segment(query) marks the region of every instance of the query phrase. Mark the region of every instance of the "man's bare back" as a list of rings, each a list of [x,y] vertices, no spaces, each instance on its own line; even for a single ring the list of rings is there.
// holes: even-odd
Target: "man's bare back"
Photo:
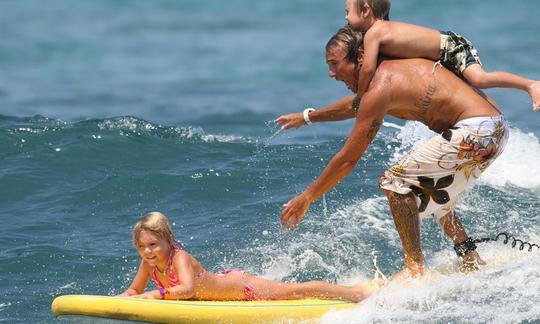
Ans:
[[[372,95],[384,101],[384,108],[375,101],[368,107],[363,106],[362,109],[385,109],[387,114],[406,120],[413,120],[422,122],[435,132],[440,132],[451,127],[461,120],[469,117],[486,116],[495,116],[500,114],[499,110],[486,99],[452,73],[428,60],[424,59],[401,59],[397,60],[383,60],[378,67],[369,89],[365,96]],[[371,93],[375,90],[379,93]]]

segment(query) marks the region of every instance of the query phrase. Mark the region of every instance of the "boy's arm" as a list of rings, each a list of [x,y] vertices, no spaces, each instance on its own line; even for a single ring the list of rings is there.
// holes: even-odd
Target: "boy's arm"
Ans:
[[[364,35],[364,49],[362,63],[359,74],[357,93],[357,95],[361,98],[367,90],[372,79],[375,73],[377,68],[377,64],[379,53],[379,48],[381,40],[380,36],[380,32],[378,28],[372,28]]]
[[[359,104],[359,98],[352,96],[348,96],[340,99],[326,107],[309,112],[309,118],[311,122],[338,121],[353,118],[356,116],[356,112]],[[306,124],[303,113],[301,111],[300,113],[296,113],[279,116],[275,121],[277,124],[281,125],[283,130],[291,128],[297,128]]]

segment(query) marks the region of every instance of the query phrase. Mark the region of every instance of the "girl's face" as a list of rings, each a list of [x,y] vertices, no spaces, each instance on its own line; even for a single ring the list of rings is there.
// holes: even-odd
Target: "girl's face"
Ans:
[[[151,266],[159,266],[159,268],[163,268],[167,266],[168,261],[170,253],[171,247],[168,241],[159,237],[154,233],[143,229],[140,233],[137,248],[138,252],[142,259],[146,262]]]

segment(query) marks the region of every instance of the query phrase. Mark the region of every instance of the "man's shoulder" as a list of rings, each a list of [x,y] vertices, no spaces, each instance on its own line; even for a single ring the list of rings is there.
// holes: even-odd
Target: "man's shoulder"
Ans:
[[[370,84],[370,89],[376,90],[376,93],[383,96],[390,93],[393,94],[397,91],[403,90],[404,87],[408,87],[410,80],[420,75],[426,75],[431,72],[434,62],[422,58],[402,59],[384,58],[379,62],[374,76]]]
[[[384,76],[388,75],[399,74],[407,74],[417,72],[419,72],[423,70],[432,69],[432,67],[435,62],[422,58],[386,58],[386,57],[379,61],[377,68],[377,72]]]
[[[403,63],[400,63],[401,60],[397,59],[385,58],[380,60],[377,66],[377,68],[371,82],[372,87],[377,84],[387,84],[387,86],[393,75],[398,75],[403,73],[404,69]]]

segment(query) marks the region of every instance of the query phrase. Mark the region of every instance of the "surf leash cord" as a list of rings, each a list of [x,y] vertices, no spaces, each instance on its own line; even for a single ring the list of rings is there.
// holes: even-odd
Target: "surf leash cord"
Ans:
[[[528,247],[528,252],[532,252],[534,247],[535,248],[540,251],[540,245],[528,242],[518,239],[511,235],[504,232],[500,232],[496,237],[492,238],[469,239],[463,243],[465,243],[468,241],[472,242],[473,244],[477,243],[481,243],[493,241],[498,241],[500,237],[504,237],[503,244],[509,244],[511,240],[511,247],[514,248],[518,247],[520,251]]]

